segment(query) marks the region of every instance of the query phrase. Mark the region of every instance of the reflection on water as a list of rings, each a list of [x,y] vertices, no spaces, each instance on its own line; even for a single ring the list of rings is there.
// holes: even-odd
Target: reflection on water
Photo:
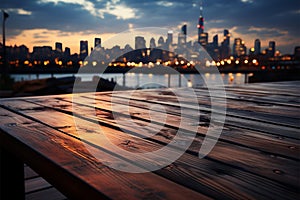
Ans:
[[[124,85],[124,82],[127,87],[137,88],[141,88],[145,85],[149,85],[154,84],[158,87],[190,87],[201,86],[205,85],[204,79],[209,81],[213,83],[213,82],[218,80],[218,74],[206,73],[204,75],[196,74],[180,74],[182,75],[174,74],[171,75],[167,74],[162,75],[156,74],[146,74],[126,73],[125,77],[121,74],[116,74],[102,74],[101,77],[107,79],[116,81],[119,85]],[[239,85],[244,84],[245,80],[245,75],[240,73],[234,74],[230,73],[228,74],[221,74],[224,85]],[[37,75],[33,74],[15,74],[11,75],[16,81],[29,80],[49,78],[53,75],[49,74],[41,74]],[[54,74],[53,76],[57,78],[72,76],[81,77],[82,81],[91,81],[93,77],[98,74]]]

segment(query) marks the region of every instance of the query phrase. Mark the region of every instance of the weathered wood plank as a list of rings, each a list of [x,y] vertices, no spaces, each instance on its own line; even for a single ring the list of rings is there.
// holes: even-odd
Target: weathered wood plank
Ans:
[[[25,166],[24,169],[24,176],[25,180],[28,179],[36,178],[40,176],[33,170],[28,166]]]
[[[141,174],[133,174],[123,173],[111,169],[102,164],[90,154],[80,140],[78,140],[25,118],[19,115],[0,109],[2,114],[7,116],[0,116],[1,122],[0,128],[4,131],[9,133],[14,137],[23,142],[24,146],[20,147],[23,155],[37,172],[46,178],[60,190],[65,192],[66,195],[75,199],[88,198],[104,198],[108,197],[116,199],[127,198],[139,199],[144,198],[161,198],[172,199],[176,198],[180,199],[193,198],[191,199],[206,198],[205,196],[183,187],[151,173]],[[111,154],[101,151],[91,146],[95,152],[103,158],[102,163],[111,160]],[[6,139],[7,145],[14,146],[14,140],[10,140],[1,135],[1,139]],[[15,122],[17,118],[18,122],[17,125],[12,127],[6,125]],[[71,180],[73,186],[69,186]]]
[[[294,127],[291,127],[280,124],[273,122],[269,119],[266,121],[256,119],[258,118],[250,117],[248,115],[244,116],[239,115],[227,111],[226,116],[226,124],[236,127],[241,127],[249,129],[254,130],[265,132],[284,137],[289,137],[297,139],[299,139],[298,129]],[[133,97],[135,98],[130,101],[137,101],[152,104],[158,104],[172,107],[174,111],[179,110],[182,108],[187,112],[190,111],[192,114],[196,108],[195,106],[188,104],[181,104],[181,106],[180,106],[176,103],[168,102],[160,100],[163,97],[155,97],[159,100],[150,100],[144,97]],[[211,110],[200,105],[200,109],[201,113],[204,113],[212,111]],[[128,96],[119,94],[114,96],[118,96],[121,98],[125,98]],[[278,133],[278,128],[282,129],[284,130],[284,134]],[[218,109],[214,111],[218,114]],[[251,113],[253,117],[254,113]],[[271,122],[271,127],[270,125]]]
[[[231,108],[229,107],[226,109],[227,113],[238,118],[246,118],[253,121],[260,121],[269,123],[274,124],[279,124],[284,126],[288,126],[298,128],[300,128],[299,122],[299,118],[286,117],[278,115],[258,112],[253,112],[252,110],[242,109],[246,104],[242,106],[235,106],[235,108]],[[195,99],[190,98],[186,97],[179,97],[174,95],[169,92],[163,92],[155,91],[149,92],[136,92],[131,98],[145,101],[152,102],[166,103],[166,100],[168,104],[173,103],[173,105],[179,106],[178,99],[180,99],[181,107],[195,108]],[[201,110],[205,110],[205,108],[209,110],[210,106],[210,101],[209,100],[201,102],[201,101],[197,103],[196,108],[199,104]],[[227,106],[218,102],[214,104],[216,107],[218,106],[222,107]],[[125,94],[126,95],[118,94],[114,94],[114,96],[119,96],[123,98],[129,97]],[[255,118],[251,116],[255,114]]]
[[[246,101],[247,109],[232,104],[229,111],[229,123],[227,121],[220,141],[211,153],[204,159],[198,159],[196,155],[205,135],[206,126],[198,128],[198,135],[189,149],[180,159],[163,169],[154,172],[153,176],[160,175],[165,181],[178,184],[214,198],[236,198],[294,199],[299,197],[299,129],[295,123],[299,117],[296,116],[297,106],[294,101],[290,106],[288,102],[283,103],[279,101],[274,103],[279,107],[279,112],[274,109],[266,112],[254,103],[272,98],[268,93],[272,91],[267,89],[257,94],[254,88],[251,94],[257,99]],[[81,138],[76,132],[72,116],[71,95],[61,95],[49,98],[28,98],[18,107],[20,101],[12,99],[10,103],[5,103],[14,113],[7,111],[17,127],[4,127],[5,130],[21,131],[18,126],[25,127],[25,134],[29,134],[32,130],[37,131],[33,137],[35,142],[39,141],[47,141],[49,149],[55,143],[57,153],[62,149],[72,151],[59,158],[52,158],[49,160],[59,160],[64,163],[64,167],[70,171],[75,166],[74,170],[77,177],[81,177],[91,185],[91,176],[92,172],[87,172],[87,168],[96,169],[100,166],[100,171],[105,168],[102,162],[110,159],[114,155],[105,144],[93,142],[98,132],[96,126],[98,122],[105,127],[106,135],[117,145],[131,152],[140,153],[158,149],[167,144],[173,139],[177,129],[179,112],[178,105],[173,96],[167,93],[163,96],[167,102],[162,101],[158,93],[153,91],[140,92],[130,105],[132,109],[129,116],[120,115],[119,119],[126,122],[127,118],[133,115],[133,122],[144,128],[124,123],[121,128],[126,130],[127,134],[121,132],[113,116],[108,93],[104,99],[101,93],[97,98],[97,104],[91,103],[93,94],[83,94],[85,108],[83,113],[75,113],[76,117],[83,122],[83,133],[90,136]],[[157,120],[150,126],[149,108],[142,103],[146,99],[147,104],[161,104],[167,108],[168,118],[166,125],[158,134],[152,135],[164,123]],[[121,179],[139,180],[137,178],[109,169],[106,177],[122,177]],[[209,102],[205,95],[198,98],[207,119],[210,111]],[[84,143],[91,146],[101,157],[100,161],[92,157],[90,153],[80,146]],[[188,107],[187,117],[195,113],[193,105],[187,100],[184,106]],[[259,120],[249,116],[248,108],[253,108],[254,114],[258,112]],[[81,164],[71,163],[66,157],[73,155]],[[290,92],[284,87],[280,87],[277,96],[281,97],[283,92]],[[45,140],[48,135],[55,137],[55,141]],[[239,90],[231,94],[247,96]],[[125,111],[120,105],[116,110],[121,114]],[[15,136],[25,139],[25,135],[14,133]],[[279,118],[283,118],[285,122],[276,124]],[[235,104],[239,102],[233,98],[229,102]],[[287,114],[283,112],[285,107],[290,108]],[[268,121],[273,114],[277,119]],[[288,119],[283,116],[293,116],[294,119]],[[77,172],[80,167],[85,172]],[[130,197],[122,194],[118,197]],[[106,191],[105,195],[113,194]],[[189,126],[184,127],[188,132]],[[123,100],[117,104],[124,104]],[[11,138],[4,138],[11,142]],[[91,110],[95,105],[97,109]],[[145,135],[149,138],[142,139]],[[6,118],[7,114],[1,117]],[[82,143],[77,143],[80,139]]]
[[[276,162],[276,159],[272,158],[267,155],[261,155],[250,151],[247,156],[245,152],[241,147],[234,151],[230,146],[230,152],[228,152],[228,145],[225,145],[220,149],[219,145],[215,148],[219,148],[215,153],[220,156],[214,156],[214,159],[227,162],[228,163],[234,163],[238,162],[243,165],[247,165],[252,164],[247,168],[249,169],[253,168],[253,165],[256,166],[254,171],[256,170],[261,172],[264,176],[271,177],[275,177],[281,181],[284,179],[282,176],[280,177],[274,173],[274,169],[278,169],[280,167],[281,170],[286,172],[285,176],[289,174],[291,170],[293,171],[297,171],[297,169],[293,170],[289,167],[283,170],[282,167],[282,162],[288,163],[290,161],[284,161],[280,158],[277,166],[271,166],[269,172],[261,171],[261,170],[266,168],[266,164],[269,165],[274,162]],[[24,108],[27,114],[33,114],[35,118],[38,118],[43,121],[43,119],[46,120],[45,117],[46,117],[48,122],[54,127],[58,126],[54,123],[58,123],[57,119],[68,119],[67,115],[61,118],[59,113],[53,114],[45,114],[50,111],[46,109],[46,113],[40,112],[43,110],[42,108],[38,109],[39,112],[35,111],[34,113],[32,110]],[[135,147],[134,149],[141,149],[141,146],[148,146],[144,144],[139,146],[137,142],[130,138],[130,139]],[[287,178],[286,184],[290,184],[291,180],[296,176],[292,175]],[[59,121],[63,128],[65,124],[71,124],[68,122],[64,123],[60,120]],[[56,116],[51,121],[48,116]],[[86,122],[87,124],[87,128],[93,126]],[[199,147],[200,143],[196,143],[195,147]],[[199,161],[187,162],[190,163],[196,163]],[[121,134],[113,134],[118,136],[119,138]],[[288,166],[292,166],[295,164],[290,164]],[[44,104],[49,105],[49,102]],[[26,103],[23,104],[23,108],[25,104],[26,106]],[[167,139],[166,142],[170,142]],[[261,165],[259,168],[258,164]],[[223,155],[228,155],[226,157]],[[196,153],[199,150],[197,149]],[[219,153],[222,152],[222,154]],[[297,181],[297,179],[294,180]],[[145,149],[148,150],[150,149]],[[188,161],[183,161],[186,162]]]
[[[51,188],[52,186],[47,181],[40,177],[35,177],[37,178],[34,178],[26,180],[25,188],[25,192],[26,194],[35,192],[36,191],[47,189]]]
[[[48,189],[47,189],[31,193],[26,195],[26,200],[66,200],[67,198],[61,193],[54,188],[53,187]]]
[[[298,140],[288,139],[283,140],[277,137],[251,131],[247,131],[240,129],[229,127],[228,128],[225,123],[225,129],[221,136],[221,140],[232,142],[235,142],[236,144],[240,144],[247,147],[285,156],[289,156],[292,158],[299,159],[299,153],[298,151],[300,147]],[[106,112],[102,110],[103,114],[102,118],[101,115],[100,110],[97,115],[101,121],[108,121],[114,123],[113,119],[111,120],[106,117],[112,115],[111,111],[111,104],[109,100],[105,101],[97,99],[97,108],[106,109]],[[148,108],[147,103],[143,103],[145,104],[144,108],[131,106],[130,110],[134,113],[139,113],[134,117],[137,118],[134,122],[144,124],[146,127],[147,123],[138,121],[140,119],[150,122],[148,114]],[[177,115],[170,115],[172,120],[168,120],[165,122],[167,125],[175,127],[175,129],[179,129],[178,124],[181,120],[180,113]],[[126,109],[126,108],[115,104],[115,109],[122,113],[122,109]],[[204,135],[207,131],[207,127],[202,127],[198,132]],[[90,116],[94,113],[91,113],[91,109],[81,110]],[[86,105],[92,105],[92,101],[83,100],[83,102],[86,102]],[[190,130],[190,126],[185,127],[180,127],[184,129]],[[150,119],[156,123],[160,123],[154,119]],[[45,104],[49,104],[54,105],[50,102],[44,103]],[[193,116],[198,113],[192,113],[191,116]],[[121,105],[122,101],[117,101]],[[157,126],[152,128],[154,129],[159,127]],[[272,148],[275,146],[277,147],[276,149]],[[157,112],[156,116],[160,115]],[[70,108],[71,104],[67,107]],[[126,121],[125,117],[123,121]],[[169,108],[173,111],[174,109]],[[67,111],[71,112],[70,110]]]

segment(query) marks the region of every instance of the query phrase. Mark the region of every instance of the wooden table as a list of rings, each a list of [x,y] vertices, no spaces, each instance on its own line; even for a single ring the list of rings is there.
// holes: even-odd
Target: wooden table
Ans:
[[[212,151],[203,160],[197,156],[209,126],[214,122],[210,122],[210,97],[206,88],[195,89],[201,114],[196,137],[186,152],[170,165],[154,171],[143,173],[133,173],[125,172],[109,167],[117,159],[121,166],[123,157],[111,151],[107,144],[96,139],[99,135],[101,130],[112,143],[122,149],[135,154],[149,152],[162,148],[171,142],[178,130],[180,120],[190,120],[197,114],[189,96],[184,97],[181,106],[170,89],[136,91],[130,100],[130,115],[136,125],[118,124],[113,114],[112,109],[120,115],[118,120],[125,121],[131,117],[122,109],[128,102],[125,90],[114,93],[114,109],[111,105],[112,92],[96,93],[82,93],[75,96],[82,101],[74,103],[81,106],[83,113],[72,109],[72,94],[66,95],[0,99],[1,187],[1,199],[24,199],[24,162],[32,168],[70,199],[237,199],[299,199],[300,195],[299,135],[300,109],[300,82],[282,83],[268,83],[226,87],[227,99],[227,109],[226,120],[221,136]],[[163,122],[155,118],[151,118],[151,114],[158,114],[166,112],[167,120]],[[190,122],[190,126],[181,127],[183,131],[189,132],[195,124]],[[81,135],[76,128],[77,122],[81,122]],[[223,97],[215,94],[214,98],[218,103]],[[164,106],[164,110],[158,109],[154,106]],[[185,107],[185,113],[180,113],[181,107]],[[178,88],[177,91],[184,91],[186,88]],[[220,107],[225,106],[220,102]]]

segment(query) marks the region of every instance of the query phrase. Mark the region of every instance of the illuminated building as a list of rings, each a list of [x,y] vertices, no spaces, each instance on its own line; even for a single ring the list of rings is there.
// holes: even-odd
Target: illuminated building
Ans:
[[[213,39],[212,43],[208,43],[206,47],[206,49],[209,54],[212,58],[214,60],[218,60],[220,59],[220,55],[218,43],[218,35],[215,35],[213,38]]]
[[[56,42],[55,45],[55,50],[60,53],[62,53],[62,43],[58,42]]]
[[[54,60],[52,47],[50,46],[35,46],[34,45],[32,54],[31,58],[36,62],[33,64],[37,65],[41,64],[41,61],[50,60]]]
[[[237,38],[234,40],[233,49],[233,56],[238,57],[243,56],[241,55],[246,55],[247,49],[244,42],[241,38]]]
[[[101,45],[101,38],[95,38],[94,43],[94,48],[99,47],[100,49]]]
[[[230,56],[230,35],[229,31],[225,29],[224,32],[224,39],[222,43],[221,44],[220,55],[221,59],[229,58]]]
[[[203,46],[204,48],[208,43],[208,33],[204,32],[204,24],[203,9],[202,2],[201,0],[200,10],[200,14],[197,29],[198,27],[198,40],[199,44]]]
[[[82,59],[82,60],[86,58],[88,55],[88,41],[80,41],[80,59]]]
[[[7,46],[6,49],[6,56],[8,61],[16,61],[23,62],[28,59],[29,53],[29,49],[24,45],[20,45],[22,46]],[[1,42],[0,44],[0,51],[1,53]],[[0,53],[0,58],[1,58],[1,54]]]
[[[135,49],[141,49],[146,48],[146,42],[144,38],[145,37],[140,36],[136,36],[135,39]]]

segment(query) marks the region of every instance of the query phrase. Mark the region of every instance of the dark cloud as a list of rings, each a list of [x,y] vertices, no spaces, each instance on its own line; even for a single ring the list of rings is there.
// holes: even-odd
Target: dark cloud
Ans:
[[[128,29],[128,24],[131,23],[136,27],[165,27],[163,28],[175,27],[187,21],[190,25],[188,28],[189,34],[197,34],[196,26],[199,15],[199,0],[171,0],[160,1],[154,0],[123,0],[117,4],[123,4],[135,10],[139,19],[118,19],[115,15],[107,13],[103,13],[104,19],[100,17],[95,16],[83,8],[83,6],[78,4],[63,3],[61,2],[57,4],[51,3],[38,3],[38,1],[2,0],[1,5],[1,9],[16,8],[20,8],[33,13],[30,15],[22,15],[11,12],[7,22],[7,31],[12,36],[20,34],[21,30],[28,29],[44,28],[51,30],[59,30],[62,32],[72,32],[93,31],[99,33],[114,32],[118,33]],[[281,0],[254,0],[246,2],[239,0],[210,0],[204,2],[204,15],[207,23],[205,24],[207,28],[231,29],[237,26],[237,31],[241,34],[256,34],[260,37],[278,37],[288,33],[287,38],[298,38],[300,46],[299,33],[299,19],[300,1],[296,0],[283,1]],[[88,0],[93,3],[97,10],[105,8],[107,1]],[[264,29],[261,31],[249,30],[250,27]]]
[[[52,42],[48,40],[37,40],[32,42],[35,44],[38,44],[40,45],[43,44],[41,45],[45,44]],[[46,45],[46,46],[47,46],[48,45]]]

